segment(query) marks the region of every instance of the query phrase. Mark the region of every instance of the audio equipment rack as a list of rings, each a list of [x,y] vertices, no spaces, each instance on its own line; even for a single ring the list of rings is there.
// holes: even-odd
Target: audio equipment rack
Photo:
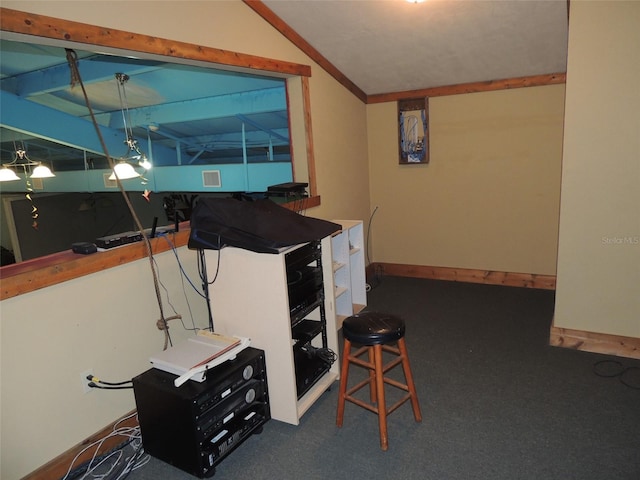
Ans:
[[[250,338],[252,345],[265,351],[267,366],[269,377],[270,407],[273,419],[295,425],[299,424],[300,418],[320,396],[338,377],[339,364],[336,360],[338,348],[337,332],[335,328],[335,313],[331,253],[331,236],[326,238],[286,248],[277,253],[260,253],[234,247],[204,251],[208,271],[218,270],[216,281],[209,286],[216,331],[223,334]]]
[[[186,472],[201,478],[211,477],[215,474],[216,466],[253,434],[261,432],[264,424],[271,418],[265,357],[264,351],[247,346],[233,359],[208,370],[204,382],[188,381],[179,387],[173,385],[177,375],[155,368],[151,369],[132,379],[144,449],[149,454]]]

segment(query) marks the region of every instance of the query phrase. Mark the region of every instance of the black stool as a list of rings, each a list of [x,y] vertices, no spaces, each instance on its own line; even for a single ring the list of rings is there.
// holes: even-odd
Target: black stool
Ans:
[[[381,450],[388,450],[387,422],[387,416],[410,399],[416,422],[421,422],[422,418],[405,344],[405,320],[393,315],[373,312],[365,312],[345,318],[342,326],[344,341],[336,425],[342,427],[346,400],[378,414]],[[352,363],[368,370],[368,378],[347,389],[349,366]],[[388,409],[385,405],[385,382],[408,393]],[[385,376],[386,372],[400,364],[402,365],[406,383],[402,383]],[[370,404],[352,396],[366,385],[370,388]],[[397,356],[385,365],[383,361],[383,352],[388,352]],[[368,353],[368,362],[358,358],[366,352]],[[352,344],[361,345],[356,351],[352,352]]]

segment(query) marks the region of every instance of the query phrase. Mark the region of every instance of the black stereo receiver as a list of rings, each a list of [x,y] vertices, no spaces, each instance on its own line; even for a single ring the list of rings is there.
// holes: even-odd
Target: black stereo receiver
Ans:
[[[174,381],[178,376],[162,370],[153,368],[132,379],[144,449],[148,454],[200,478],[214,476],[216,466],[251,435],[260,432],[264,423],[270,419],[270,412],[264,351],[249,347],[236,354],[236,358],[208,370],[204,382],[189,381],[179,387],[175,387]]]
[[[323,298],[323,276],[321,263],[321,246],[319,241],[314,241],[285,254],[285,259],[289,305],[292,324],[296,323],[316,307]]]

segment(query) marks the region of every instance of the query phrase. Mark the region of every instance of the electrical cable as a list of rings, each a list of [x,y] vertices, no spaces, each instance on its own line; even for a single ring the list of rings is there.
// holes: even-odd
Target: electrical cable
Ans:
[[[307,343],[299,348],[300,350],[306,353],[309,358],[316,357],[321,359],[324,363],[328,365],[332,365],[337,359],[337,354],[327,347],[316,347],[310,344],[311,343]]]
[[[158,273],[158,282],[164,291],[167,298],[167,302],[175,315],[165,320],[180,319],[184,330],[191,331],[195,331],[199,329],[196,327],[192,309],[185,288],[184,279],[186,278],[193,289],[197,294],[203,298],[206,298],[197,288],[189,277],[185,270],[179,257],[177,249],[166,233],[159,233],[157,237],[163,237],[168,244],[175,257],[181,273],[180,277],[182,288],[189,313],[191,321],[192,327],[188,328],[183,321],[182,316],[178,314],[170,299],[169,292],[160,279],[160,269],[154,258],[154,262]]]
[[[183,292],[189,313],[192,325],[192,328],[188,328],[183,321],[182,316],[177,311],[171,301],[169,291],[160,279],[160,267],[154,259],[158,273],[158,280],[159,284],[164,291],[167,299],[167,302],[175,315],[165,320],[179,319],[184,329],[188,331],[193,331],[197,330],[190,303],[185,289],[184,278],[186,274],[183,270],[181,263],[174,245],[167,239],[167,240],[173,251],[181,271],[185,274],[180,274],[180,278]],[[196,293],[200,294],[197,290]]]
[[[97,384],[94,382],[89,382],[88,385],[90,388],[94,388],[106,390],[113,390],[132,389],[134,385],[123,386],[125,385],[119,386],[115,386],[101,385]]]
[[[198,249],[198,270],[202,283],[202,287],[205,298],[208,311],[209,325],[209,330],[213,332],[214,328],[213,313],[211,307],[211,303],[209,291],[209,285],[212,285],[216,280],[220,271],[221,251],[221,238],[218,234],[218,251],[216,269],[214,278],[210,283],[208,280],[205,255],[204,249]]]
[[[80,477],[85,478],[90,473],[103,464],[103,462],[111,457],[122,449],[126,448],[133,440],[129,439],[101,455],[95,455],[90,459],[67,473],[61,480],[74,480]]]
[[[216,270],[213,280],[208,283],[207,276],[204,249],[198,249],[200,257],[199,267],[199,271],[201,274],[201,280],[205,280],[204,281],[206,285],[210,285],[214,284],[217,279],[219,273],[220,267],[220,252],[222,248],[221,239],[220,235],[218,233],[217,237],[218,241],[217,247],[218,255],[217,259]]]
[[[168,237],[167,234],[161,233],[156,236],[164,238],[170,247],[171,250],[176,258],[180,271],[184,278],[186,278],[188,282],[197,294],[204,298],[204,295],[200,292],[196,286],[189,277],[184,269],[179,257],[177,250],[175,246]]]
[[[197,265],[200,278],[201,279],[202,289],[204,295],[208,313],[208,322],[210,331],[214,331],[213,318],[209,293],[207,272],[206,265],[205,255],[203,249],[198,249]]]
[[[337,354],[330,349],[328,348],[319,348],[315,350],[315,355],[323,360],[326,364],[331,365],[337,360]]]
[[[627,377],[631,377],[630,372],[635,372],[636,374],[640,374],[640,367],[627,367],[621,374],[619,378],[620,382],[624,385],[630,388],[640,390],[640,375],[636,375],[636,379],[635,382],[630,381]]]
[[[186,291],[184,280],[185,277],[181,275],[181,280],[182,290],[189,314],[190,317],[193,330],[197,330],[194,317],[190,302]],[[186,330],[190,330],[192,329],[187,329],[184,323],[181,318],[181,321],[183,326]],[[167,291],[167,298],[169,294]]]
[[[122,422],[137,417],[137,412],[121,418],[115,423],[111,432],[88,445],[76,454],[72,460],[65,475],[61,480],[72,480],[78,478],[86,479],[90,476],[107,480],[122,480],[122,474],[140,467],[149,462],[149,457],[144,451],[142,445],[142,439],[139,425],[131,427],[120,426]],[[129,461],[125,466],[125,470],[119,469],[115,471],[122,458],[124,449],[130,445],[134,447],[135,453],[131,458],[134,462]],[[101,448],[108,439],[120,436],[127,439],[103,454],[98,455]],[[96,449],[89,460],[74,468],[74,466],[78,459],[92,448]],[[99,467],[106,465],[109,459],[112,463],[107,472],[98,476],[96,472]],[[120,474],[113,476],[121,470]]]
[[[636,379],[635,382],[628,378],[633,378],[631,373],[640,373],[640,367],[634,366],[625,367],[622,363],[616,360],[603,360],[596,362],[593,366],[593,370],[596,375],[607,378],[613,378],[617,377],[622,384],[630,388],[640,390],[640,379]]]
[[[97,377],[93,375],[87,375],[86,379],[97,384],[97,383],[110,386],[117,386],[126,385],[132,383],[132,380],[127,380],[119,382],[109,382],[102,380]]]
[[[153,254],[149,238],[145,233],[141,222],[119,178],[115,174],[115,180],[118,187],[130,212],[139,232],[142,234],[142,240],[147,254],[152,275],[156,298],[160,313],[160,320],[157,322],[162,325],[164,333],[164,351],[172,342],[168,330],[168,324],[165,318],[161,295],[158,284],[157,276],[153,260]],[[116,163],[110,155],[100,129],[79,71],[77,63],[78,59],[76,52],[71,49],[65,49],[67,59],[71,72],[71,86],[80,85],[82,91],[86,106],[89,112],[91,120],[106,158],[112,171]]]
[[[121,473],[115,480],[123,480],[128,477],[131,472],[145,465],[149,462],[150,458],[149,456],[145,454],[142,441],[140,441],[133,455],[129,460],[124,469]]]
[[[195,324],[188,300],[186,299],[187,303],[191,316],[192,323],[193,325],[193,329],[187,328],[182,319],[182,317],[176,310],[170,299],[169,292],[168,290],[161,280],[159,272],[160,272],[159,266],[154,258],[154,263],[156,264],[156,268],[158,272],[158,281],[160,286],[164,291],[167,298],[167,302],[171,308],[174,314],[173,316],[166,319],[167,320],[178,319],[181,321],[182,325],[185,330],[190,331],[196,330]],[[184,292],[184,283],[182,283],[183,287]],[[181,278],[182,281],[182,275]]]
[[[366,250],[367,256],[367,263],[371,264],[369,248],[370,242],[370,235],[373,218],[376,213],[378,209],[378,206],[376,206],[370,216],[367,229],[367,246]]]
[[[159,283],[161,287],[164,291],[167,298],[167,302],[171,308],[174,313],[172,317],[167,318],[166,320],[179,319],[182,325],[184,330],[191,331],[195,331],[199,329],[196,326],[191,307],[185,290],[183,278],[181,275],[181,282],[186,303],[188,308],[192,326],[191,328],[187,327],[182,317],[182,315],[178,314],[169,297],[169,291],[159,278]]]
[[[210,284],[207,274],[207,264],[204,251],[202,248],[198,248],[198,271],[200,275],[200,279],[202,282],[202,292],[204,293],[207,310],[209,317],[209,330],[213,332],[214,331],[213,318],[213,312],[211,309],[211,299],[209,295],[209,285],[213,284],[218,277],[218,273],[220,270],[220,249],[218,248],[218,258],[216,269],[216,274],[212,282]],[[218,235],[218,247],[220,246],[220,238]]]
[[[366,249],[367,264],[371,266],[370,254],[369,254],[371,230],[373,219],[378,209],[378,206],[376,206],[370,216],[367,229],[366,245]],[[376,284],[371,283],[366,285],[366,290],[367,292],[374,288],[380,284],[380,277],[381,267],[377,266],[375,268],[373,279],[375,280]]]

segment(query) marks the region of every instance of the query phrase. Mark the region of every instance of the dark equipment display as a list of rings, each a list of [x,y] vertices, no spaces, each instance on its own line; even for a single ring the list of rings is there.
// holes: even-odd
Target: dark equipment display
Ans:
[[[210,369],[204,382],[189,381],[180,387],[173,386],[176,375],[153,368],[134,378],[133,385],[144,449],[149,454],[186,472],[201,478],[212,477],[215,473],[215,467],[251,435],[262,431],[262,427],[270,418],[270,412],[264,351],[249,347],[238,353],[236,358]]]
[[[192,249],[209,249],[218,250],[226,246],[237,247],[260,253],[279,253],[280,249],[326,237],[341,229],[340,225],[324,220],[301,215],[277,204],[267,198],[253,201],[244,201],[231,198],[200,198],[196,204],[192,213],[190,224],[191,231],[188,246]]]
[[[304,198],[308,197],[306,190],[308,183],[296,182],[289,182],[268,186],[266,194],[269,197],[282,197],[290,199],[293,198]]]
[[[97,247],[94,243],[86,242],[77,242],[72,244],[72,252],[80,254],[91,254],[97,252]]]
[[[297,393],[299,399],[330,369],[332,362],[327,360],[325,356],[314,354],[319,350],[310,343],[316,336],[320,337],[322,351],[327,349],[326,316],[324,300],[321,241],[312,241],[285,254],[285,260],[291,324],[294,343],[293,350]],[[320,311],[320,320],[314,320],[305,318],[317,307]]]

